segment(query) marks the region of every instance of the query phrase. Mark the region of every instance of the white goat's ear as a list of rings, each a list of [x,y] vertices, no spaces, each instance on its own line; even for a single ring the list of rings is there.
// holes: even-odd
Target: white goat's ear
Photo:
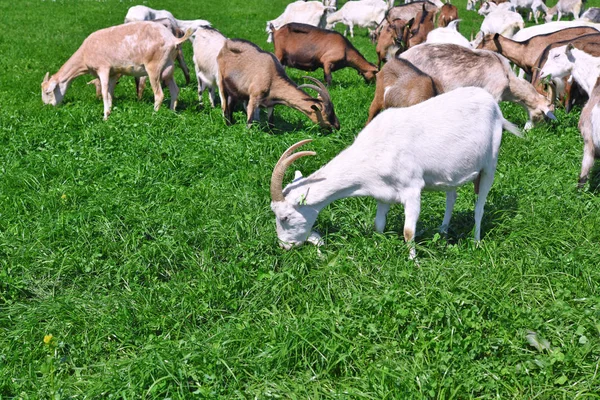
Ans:
[[[294,180],[296,180],[303,177],[302,173],[300,172],[302,171],[297,170],[295,171]]]
[[[566,54],[569,61],[571,62],[575,62],[575,60],[573,56],[572,51],[574,47],[572,43],[570,43],[566,46],[566,50],[565,54]]]

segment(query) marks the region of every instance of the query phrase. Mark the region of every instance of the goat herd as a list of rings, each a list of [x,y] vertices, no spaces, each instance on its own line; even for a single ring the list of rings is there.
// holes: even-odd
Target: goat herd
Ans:
[[[293,182],[283,188],[284,172],[296,159],[316,153],[296,150],[310,140],[300,141],[284,152],[272,172],[270,191],[280,245],[287,249],[308,241],[320,245],[321,237],[311,230],[320,210],[336,199],[352,196],[369,196],[378,200],[375,229],[383,232],[391,203],[403,203],[405,211],[404,236],[409,243],[413,241],[420,210],[420,197],[423,190],[446,191],[446,209],[441,229],[447,230],[459,186],[473,181],[478,198],[475,208],[475,240],[479,240],[484,205],[493,181],[503,129],[520,136],[519,129],[503,118],[497,102],[510,100],[523,106],[529,112],[525,130],[546,118],[553,118],[554,101],[559,96],[568,110],[575,103],[585,104],[578,124],[585,143],[579,186],[583,186],[600,151],[600,83],[600,24],[594,24],[599,9],[589,9],[580,17],[583,0],[561,0],[549,9],[542,0],[492,0],[479,5],[469,0],[467,8],[486,16],[476,37],[470,41],[458,32],[458,9],[449,3],[418,1],[394,7],[394,0],[349,0],[337,11],[335,0],[291,2],[279,18],[267,22],[268,42],[274,42],[274,55],[242,39],[227,39],[205,20],[177,20],[170,12],[141,6],[130,7],[123,24],[93,32],[56,74],[43,78],[42,99],[45,104],[59,105],[72,79],[84,74],[93,74],[98,96],[103,98],[105,119],[110,115],[114,86],[121,75],[134,75],[140,97],[147,77],[154,93],[156,111],[163,101],[162,80],[169,89],[172,109],[176,107],[179,90],[172,76],[176,59],[189,83],[189,73],[179,45],[188,39],[192,41],[200,102],[204,91],[208,89],[211,106],[215,106],[217,87],[225,121],[231,125],[234,107],[243,102],[249,125],[259,118],[259,107],[266,107],[269,123],[273,121],[273,107],[280,103],[298,110],[325,129],[340,128],[328,90],[318,79],[304,77],[312,82],[298,85],[287,76],[283,65],[308,71],[323,68],[326,85],[332,82],[331,72],[348,66],[357,70],[367,82],[376,80],[376,88],[366,125],[353,144],[308,178],[297,173]],[[353,37],[353,26],[368,27],[378,55],[379,67],[365,59],[344,35],[331,30],[338,22],[346,25]],[[544,12],[546,23],[526,28],[519,10],[527,7],[536,20]],[[573,14],[575,21],[552,21],[553,15]],[[509,61],[519,68],[525,79],[514,74]],[[310,96],[304,89],[315,90],[317,97]]]

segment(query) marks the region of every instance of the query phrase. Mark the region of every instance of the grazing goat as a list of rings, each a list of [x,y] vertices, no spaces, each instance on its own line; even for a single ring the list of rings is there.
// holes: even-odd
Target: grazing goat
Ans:
[[[377,41],[376,50],[378,57],[378,68],[381,68],[382,62],[392,58],[396,52],[402,52],[407,49],[409,44],[410,29],[414,20],[408,21],[400,19],[396,19],[387,24],[380,33]]]
[[[590,8],[589,8],[581,15],[580,20],[581,20],[594,23],[600,23],[600,8],[596,7],[592,7]]]
[[[524,22],[522,16],[516,12],[498,9],[498,10],[492,12],[487,15],[481,25],[479,34],[474,44],[477,44],[484,35],[498,33],[506,37],[511,38],[515,33],[524,27]]]
[[[522,10],[529,10],[528,20],[531,22],[532,14],[536,24],[538,24],[538,15],[542,12],[547,15],[548,9],[545,4],[544,0],[510,0],[515,7],[517,11]]]
[[[458,11],[457,7],[449,3],[445,3],[440,9],[437,20],[438,27],[446,27],[449,23],[453,21],[458,20]]]
[[[490,1],[485,1],[481,6],[478,11],[479,15],[485,16],[497,10],[510,11],[516,11],[516,10],[513,4],[509,2],[506,2],[498,4]]]
[[[503,129],[520,136],[518,129],[504,118],[496,101],[490,94],[479,88],[469,87],[445,93],[409,108],[391,108],[384,111],[359,133],[353,144],[313,174],[304,178],[299,177],[283,189],[283,180],[286,169],[299,157],[317,154],[310,151],[293,153],[296,149],[311,140],[300,141],[284,152],[274,168],[271,180],[271,208],[276,218],[276,229],[280,246],[287,250],[308,240],[319,243],[321,237],[311,231],[319,212],[334,200],[356,196],[368,196],[377,199],[376,232],[384,232],[387,214],[392,204],[403,203],[405,212],[404,237],[411,247],[410,257],[415,258],[414,237],[421,206],[421,192],[430,190],[446,192],[446,209],[441,228],[443,232],[448,228],[457,195],[457,188],[473,181],[478,195],[475,207],[475,240],[479,242],[481,235],[481,224],[486,198],[493,182]]]
[[[579,19],[580,14],[583,6],[583,0],[558,0],[557,4],[547,10],[546,14],[545,21],[548,22],[552,21],[554,15],[557,15],[557,20],[559,21],[563,14],[572,14],[574,19]]]
[[[146,21],[129,23],[100,30],[89,35],[79,48],[59,70],[56,74],[51,76],[47,73],[42,84],[42,99],[45,104],[51,104],[55,106],[61,102],[66,91],[73,79],[84,74],[91,74],[100,79],[104,110],[104,120],[108,118],[111,109],[114,88],[118,75],[149,76],[155,99],[154,109],[158,111],[164,97],[160,82],[161,78],[166,81],[171,97],[170,109],[175,109],[179,90],[173,78],[174,59],[177,53],[177,46],[189,38],[193,32],[188,31],[183,38],[176,38],[164,25]]]
[[[518,66],[530,77],[540,55],[549,44],[559,41],[572,39],[584,35],[598,32],[594,28],[588,27],[574,27],[547,34],[535,36],[522,42],[518,42],[504,37],[498,33],[491,35],[486,35],[478,47],[478,49],[489,50],[494,51],[502,55]]]
[[[289,23],[274,31],[273,35],[274,53],[282,65],[308,71],[313,71],[319,68],[323,68],[325,81],[327,85],[331,84],[331,72],[347,67],[353,68],[359,72],[368,83],[374,80],[378,69],[375,65],[367,61],[357,49],[353,46],[349,40],[337,32],[323,29],[300,23]]]
[[[327,15],[331,11],[335,11],[335,6],[325,5],[318,1],[306,1],[300,0],[289,4],[281,15],[277,18],[266,23],[266,31],[268,35],[267,42],[271,43],[273,39],[273,30],[278,29],[284,25],[293,22],[302,23],[323,28],[325,28]]]
[[[381,23],[385,16],[388,9],[386,2],[382,0],[359,0],[355,1],[350,1],[344,4],[338,11],[334,12],[327,17],[326,29],[333,29],[336,24],[340,22],[347,26],[344,32],[345,37],[349,28],[351,38],[354,37],[353,32],[354,25],[368,29],[375,28]]]
[[[201,105],[202,103],[202,93],[208,89],[209,93],[210,106],[215,107],[215,90],[218,86],[218,68],[217,57],[227,38],[214,28],[202,27],[196,30],[192,37],[193,43],[194,57],[193,57],[198,84],[198,94]]]
[[[583,186],[587,182],[590,171],[593,166],[595,157],[600,156],[600,114],[598,109],[599,91],[597,85],[600,74],[600,57],[596,57],[576,48],[572,43],[551,49],[546,62],[540,72],[540,77],[552,76],[554,78],[561,78],[570,74],[574,79],[588,95],[589,99],[580,117],[579,128],[584,140],[584,152],[581,171],[579,178],[579,187]]]
[[[423,44],[407,50],[399,56],[406,59],[431,77],[439,82],[443,91],[448,92],[458,87],[475,86],[483,88],[492,94],[497,101],[513,101],[523,106],[528,111],[529,119],[525,126],[526,130],[531,128],[534,122],[542,120],[544,116],[554,119],[553,106],[550,101],[536,91],[530,83],[517,77],[510,68],[508,60],[494,52],[482,50],[473,50],[453,44]]]
[[[595,34],[590,34],[571,39],[556,42],[549,45],[543,50],[536,62],[536,66],[533,68],[532,83],[537,91],[545,95],[550,98],[560,97],[565,93],[564,102],[567,113],[571,109],[572,105],[577,102],[583,103],[587,94],[580,92],[578,83],[566,76],[562,78],[552,78],[554,85],[550,85],[551,91],[549,96],[546,94],[545,85],[541,78],[539,72],[545,64],[548,59],[550,51],[554,48],[571,44],[578,49],[596,57],[600,56],[600,33]]]
[[[550,22],[540,25],[533,26],[522,29],[512,36],[512,40],[522,42],[534,36],[550,33],[569,28],[585,26],[592,27],[600,31],[600,24],[591,23],[586,21],[579,20],[575,21],[558,21]]]
[[[468,48],[472,48],[471,44],[463,35],[458,32],[458,22],[461,20],[454,20],[446,27],[438,28],[433,30],[428,34],[427,38],[426,43],[451,43],[463,46]]]
[[[145,21],[161,19],[167,19],[175,26],[183,31],[190,29],[193,31],[199,27],[204,26],[211,26],[210,22],[202,19],[192,20],[180,20],[175,18],[169,11],[163,10],[155,10],[146,6],[138,5],[129,8],[125,18],[124,23],[136,21]]]
[[[415,18],[420,11],[421,13],[424,5],[426,10],[435,14],[439,9],[436,5],[428,1],[417,1],[412,3],[408,3],[403,5],[394,7],[388,10],[385,17],[377,27],[371,34],[371,40],[374,44],[378,39],[380,34],[393,20],[402,20],[409,21]]]
[[[218,83],[224,116],[228,124],[232,123],[232,114],[234,105],[240,101],[247,101],[247,126],[251,125],[253,119],[259,119],[259,107],[268,107],[268,120],[272,123],[273,107],[278,104],[283,104],[300,111],[322,127],[339,129],[339,122],[337,118],[327,89],[317,79],[306,77],[315,82],[318,86],[308,84],[297,86],[286,74],[284,68],[273,54],[262,50],[251,42],[237,39],[233,40],[229,39],[224,44],[217,58],[219,69]],[[313,98],[300,89],[305,87],[313,89],[319,94],[319,98]]]
[[[375,95],[369,109],[369,115],[366,125],[384,108],[397,107],[395,108],[408,107],[422,102],[441,93],[440,85],[433,80],[430,76],[424,73],[408,61],[403,59],[393,58],[387,63],[377,75]]]

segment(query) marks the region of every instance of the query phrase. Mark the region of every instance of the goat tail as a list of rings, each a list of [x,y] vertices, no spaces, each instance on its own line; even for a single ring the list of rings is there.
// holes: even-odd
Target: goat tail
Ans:
[[[193,33],[194,33],[192,29],[190,28],[189,27],[182,38],[177,39],[177,45],[178,45],[184,42],[189,38],[190,38]]]
[[[516,125],[509,121],[503,118],[502,122],[502,126],[503,130],[505,130],[519,137],[523,137],[522,133]]]

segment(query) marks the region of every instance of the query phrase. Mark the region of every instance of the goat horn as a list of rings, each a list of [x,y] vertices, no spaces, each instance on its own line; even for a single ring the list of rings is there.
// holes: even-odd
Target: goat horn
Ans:
[[[47,82],[49,79],[49,73],[48,71],[44,77],[43,82]]]
[[[556,86],[554,82],[550,81],[548,84],[548,86],[550,90],[550,96],[551,104],[555,104],[557,97],[557,90]]]
[[[316,83],[319,88],[320,89],[315,88],[322,98],[325,103],[330,103],[331,99],[329,93],[327,89],[323,84],[322,82],[315,78],[308,76],[303,76],[303,78],[307,79],[315,83]]]
[[[312,141],[312,139],[305,139],[289,147],[282,155],[275,166],[272,174],[270,188],[271,198],[273,202],[278,202],[286,200],[283,194],[283,178],[286,170],[294,161],[301,157],[306,156],[316,155],[316,153],[312,151],[304,151],[292,154],[295,150],[303,145]]]

